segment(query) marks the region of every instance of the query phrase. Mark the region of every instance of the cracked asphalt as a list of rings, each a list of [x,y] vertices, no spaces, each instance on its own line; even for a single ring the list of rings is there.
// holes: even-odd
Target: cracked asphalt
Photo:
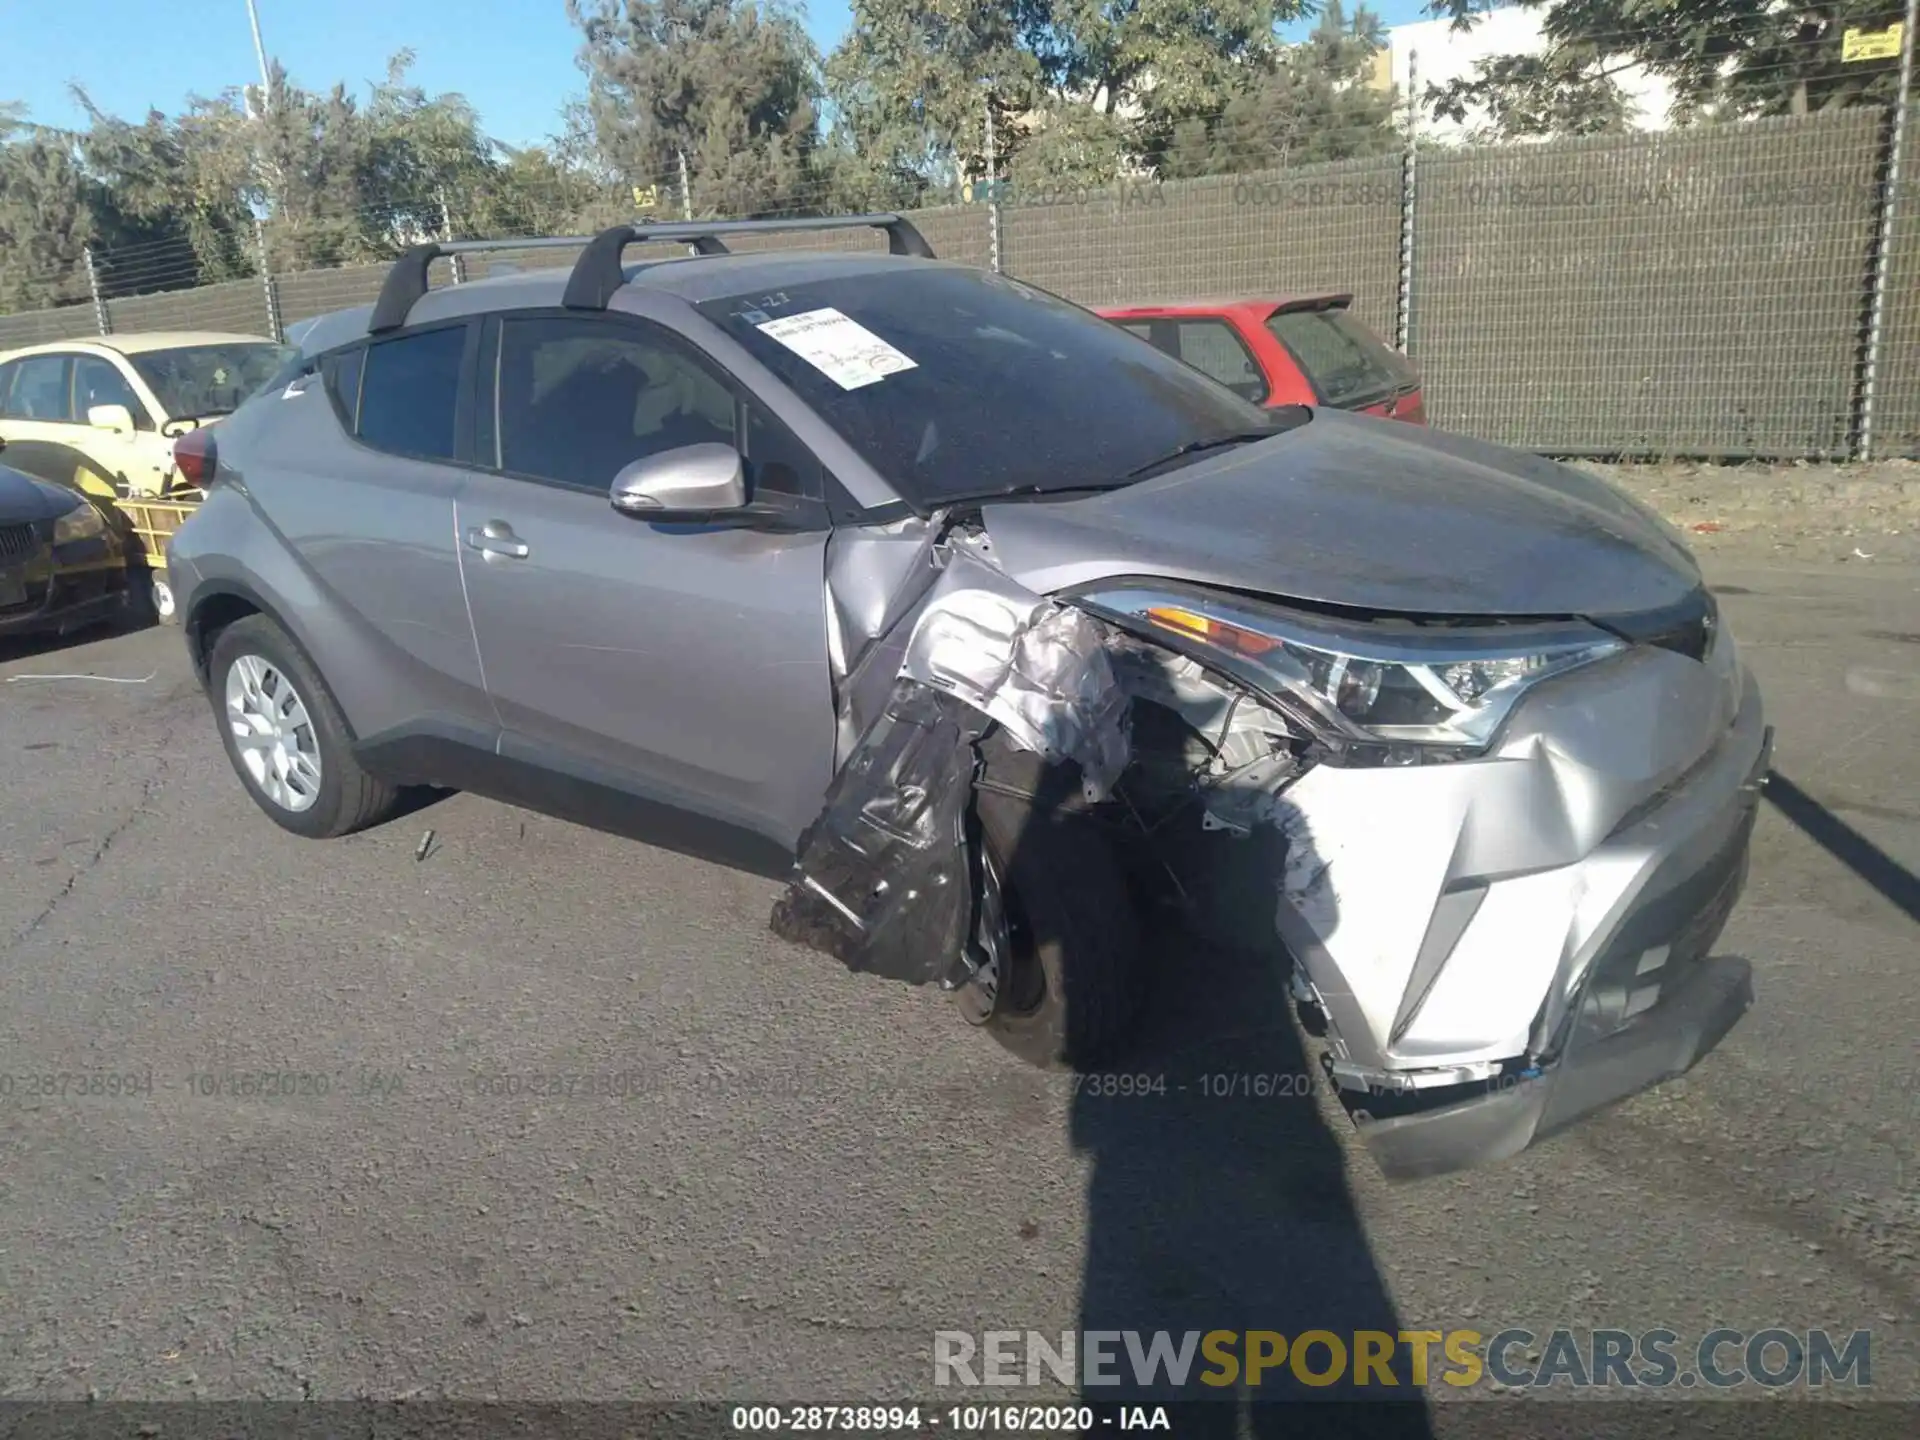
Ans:
[[[1787,792],[1763,807],[1749,888],[1720,947],[1754,963],[1757,1007],[1699,1069],[1505,1165],[1415,1185],[1382,1182],[1322,1094],[1218,1095],[1220,1075],[1294,1076],[1307,1068],[1272,974],[1193,942],[1159,940],[1161,991],[1135,1072],[1164,1079],[1150,1094],[1108,1096],[1022,1067],[962,1026],[942,997],[843,972],[767,934],[773,884],[461,795],[340,843],[304,843],[275,829],[240,791],[171,629],[0,650],[0,1399],[389,1397],[885,1400],[929,1393],[935,1329],[1585,1327],[1872,1329],[1875,1394],[1920,1400],[1920,1078],[1915,875],[1920,857],[1920,566],[1784,565],[1761,548],[1721,545],[1707,560],[1769,700]]]

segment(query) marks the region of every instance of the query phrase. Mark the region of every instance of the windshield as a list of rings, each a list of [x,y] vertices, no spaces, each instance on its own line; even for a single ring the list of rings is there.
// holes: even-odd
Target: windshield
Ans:
[[[150,388],[169,419],[207,418],[229,414],[298,354],[291,348],[263,341],[182,347],[129,354],[126,358]]]
[[[1014,280],[960,267],[903,266],[705,302],[698,307],[772,370],[917,508],[1013,492],[1039,494],[1112,486],[1152,473],[1161,462],[1239,437],[1276,432],[1286,422],[1097,316]]]

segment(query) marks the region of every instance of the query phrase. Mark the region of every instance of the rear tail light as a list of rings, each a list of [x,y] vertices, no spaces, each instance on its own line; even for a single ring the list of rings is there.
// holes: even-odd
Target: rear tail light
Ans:
[[[217,451],[214,438],[209,428],[204,427],[182,434],[175,442],[173,448],[174,462],[185,484],[190,487],[205,488],[211,484],[217,469]]]

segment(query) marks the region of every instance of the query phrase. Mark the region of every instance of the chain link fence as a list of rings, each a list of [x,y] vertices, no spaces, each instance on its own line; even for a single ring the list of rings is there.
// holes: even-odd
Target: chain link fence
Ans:
[[[1873,456],[1920,455],[1920,115],[1910,120],[1897,208],[1882,252],[1892,111],[1863,108],[1807,116],[1627,135],[1481,147],[1421,146],[1415,151],[1191,180],[1134,179],[1088,189],[976,185],[967,199],[910,214],[941,257],[1007,272],[1082,304],[1159,303],[1328,291],[1353,293],[1357,314],[1420,363],[1432,424],[1548,454],[1733,459],[1849,458],[1859,454],[1875,274],[1885,266],[1883,323],[1873,385]],[[273,334],[319,314],[373,302],[387,271],[384,262],[249,277],[188,288],[195,262],[184,249],[91,255],[91,268],[60,287],[75,303],[0,318],[1,349],[112,332],[194,329]],[[739,237],[734,250],[882,248],[880,237],[839,233]],[[464,257],[462,278],[573,262],[571,251],[535,250]],[[775,213],[818,213],[823,196],[791,196]],[[594,207],[616,217],[626,197],[601,196]],[[685,197],[670,196],[661,218],[677,218]],[[465,238],[501,238],[447,222]]]

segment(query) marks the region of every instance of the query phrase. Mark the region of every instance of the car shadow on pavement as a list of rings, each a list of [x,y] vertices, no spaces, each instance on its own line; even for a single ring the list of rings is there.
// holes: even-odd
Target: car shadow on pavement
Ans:
[[[1920,924],[1920,878],[1778,770],[1770,771],[1762,793],[1789,822],[1902,912],[1909,920]]]
[[[1322,1421],[1332,1434],[1431,1437],[1428,1412],[1395,1345],[1395,1390],[1353,1386],[1354,1334],[1370,1330],[1397,1338],[1401,1325],[1369,1247],[1345,1174],[1342,1151],[1322,1110],[1326,1080],[1295,1029],[1289,995],[1290,963],[1271,928],[1281,847],[1277,836],[1261,867],[1268,879],[1247,902],[1255,948],[1201,939],[1175,924],[1156,925],[1150,938],[1155,979],[1138,1045],[1114,1070],[1077,1077],[1070,1124],[1073,1146],[1091,1157],[1080,1331],[1136,1332],[1144,1350],[1162,1330],[1177,1352],[1189,1332],[1236,1331],[1237,1377],[1196,1349],[1185,1385],[1167,1386],[1164,1368],[1142,1387],[1122,1335],[1108,1345],[1119,1384],[1081,1385],[1081,1400],[1110,1416],[1109,1406],[1181,1402],[1176,1434],[1281,1436]],[[1248,1331],[1278,1332],[1290,1348],[1309,1330],[1336,1338],[1347,1362],[1333,1385],[1302,1383],[1285,1357],[1249,1384],[1244,1365]],[[1323,1377],[1332,1363],[1324,1335],[1306,1349],[1304,1373]],[[1096,1421],[1102,1433],[1123,1423]]]

